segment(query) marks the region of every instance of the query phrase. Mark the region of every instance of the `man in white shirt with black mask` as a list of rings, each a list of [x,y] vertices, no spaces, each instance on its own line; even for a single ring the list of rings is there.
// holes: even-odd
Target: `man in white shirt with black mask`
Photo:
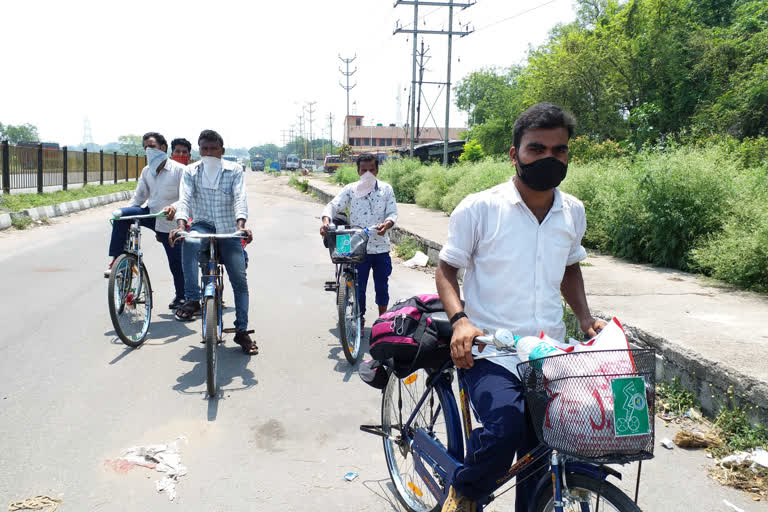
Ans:
[[[176,226],[173,221],[178,205],[182,177],[185,166],[167,157],[168,144],[164,136],[156,132],[148,132],[142,137],[147,159],[147,165],[142,171],[133,197],[128,207],[120,209],[121,216],[127,216],[165,213],[167,218],[148,218],[139,220],[142,226],[153,230],[156,234],[156,238],[164,247],[175,286],[175,297],[169,305],[169,309],[176,309],[184,303],[184,281],[181,257],[181,247],[171,247],[167,234]],[[108,278],[115,258],[121,254],[124,248],[129,227],[133,221],[114,221],[109,250],[110,261],[103,275]],[[142,206],[146,201],[146,207]]]
[[[472,431],[472,451],[456,475],[442,512],[474,512],[478,499],[488,495],[507,472],[517,454],[518,460],[536,446],[536,437],[525,412],[523,389],[515,368],[520,359],[514,356],[475,360],[472,354],[493,352],[493,347],[472,348],[473,339],[486,329],[491,332],[505,328],[520,336],[537,335],[542,332],[561,342],[565,334],[561,293],[579,320],[582,332],[592,336],[606,324],[590,316],[579,262],[587,257],[581,244],[586,228],[584,205],[574,197],[559,191],[557,187],[566,176],[568,159],[568,143],[576,124],[571,115],[552,103],[539,103],[529,108],[516,119],[514,126],[514,145],[508,154],[518,173],[507,182],[465,198],[451,214],[448,240],[441,251],[436,280],[438,292],[452,325],[451,356],[464,379],[473,408],[484,427]],[[528,512],[538,478],[533,476],[516,487],[516,512]],[[459,268],[466,268],[463,284],[465,307],[461,304],[457,274]]]

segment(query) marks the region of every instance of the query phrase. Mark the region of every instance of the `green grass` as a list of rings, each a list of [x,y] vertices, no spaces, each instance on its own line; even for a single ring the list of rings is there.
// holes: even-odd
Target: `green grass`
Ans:
[[[308,193],[309,188],[309,184],[308,180],[300,180],[295,174],[290,176],[288,184],[291,186],[304,193]]]
[[[400,243],[395,246],[395,251],[398,257],[404,260],[409,260],[420,250],[424,253],[424,248],[417,239],[408,235],[404,235],[400,240]]]
[[[12,226],[17,229],[23,230],[30,226],[32,222],[31,216],[23,215],[16,215],[11,218]]]
[[[5,210],[14,212],[36,207],[53,205],[70,201],[91,197],[99,196],[127,190],[134,190],[136,187],[136,181],[104,185],[86,185],[85,187],[75,188],[65,191],[48,192],[41,194],[16,194],[2,195],[0,202],[0,208]]]
[[[334,173],[329,179],[333,183],[335,183],[344,186],[350,183],[358,181],[359,177],[355,166],[345,166],[338,167]]]
[[[674,377],[671,383],[662,382],[657,385],[657,397],[666,404],[671,412],[678,416],[683,414],[690,409],[696,407],[697,405],[694,395],[685,389],[680,383],[678,378]]]
[[[715,421],[715,425],[721,429],[724,445],[714,450],[716,456],[723,456],[730,452],[744,451],[759,447],[768,448],[768,432],[765,427],[752,425],[747,417],[744,409],[739,407],[725,407],[720,412]]]

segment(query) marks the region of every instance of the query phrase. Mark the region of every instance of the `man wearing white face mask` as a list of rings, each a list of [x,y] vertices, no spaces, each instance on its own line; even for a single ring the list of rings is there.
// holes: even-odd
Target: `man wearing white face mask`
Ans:
[[[329,225],[336,214],[348,207],[350,211],[349,224],[362,227],[376,226],[377,232],[370,236],[367,246],[367,254],[365,260],[358,265],[358,297],[361,314],[365,315],[367,280],[372,269],[379,315],[385,312],[389,301],[388,280],[392,270],[388,230],[393,227],[397,219],[397,205],[392,187],[387,183],[377,180],[378,162],[376,155],[364,154],[357,159],[357,168],[360,180],[345,187],[325,208],[322,215],[323,224],[320,230],[321,236],[325,237]]]
[[[165,213],[167,218],[141,219],[141,225],[155,231],[157,240],[163,244],[173,278],[175,289],[175,297],[168,307],[172,309],[180,307],[184,301],[184,283],[180,248],[171,246],[168,240],[168,234],[174,227],[173,221],[179,200],[181,181],[185,166],[167,157],[167,143],[164,136],[155,132],[149,132],[143,135],[143,143],[147,158],[147,165],[142,171],[133,198],[128,207],[120,210],[123,216]],[[123,250],[131,221],[114,221],[109,251],[110,261],[103,275],[108,278],[114,260]],[[146,207],[141,206],[146,202]]]
[[[168,236],[172,244],[176,244],[175,235],[186,228],[190,212],[194,213],[190,232],[228,234],[243,231],[247,244],[252,241],[252,232],[245,227],[248,216],[247,198],[243,170],[240,165],[221,158],[224,153],[224,141],[220,134],[212,130],[204,130],[200,135],[198,141],[201,160],[187,167],[184,173],[182,190],[177,215],[177,227]],[[235,307],[235,332],[234,342],[240,345],[246,354],[255,356],[258,352],[257,344],[248,335],[254,331],[247,329],[249,300],[244,253],[240,239],[226,238],[218,240],[219,256],[226,269],[234,295]],[[178,321],[191,321],[201,310],[201,292],[198,276],[199,255],[203,245],[201,239],[189,238],[183,241],[182,256],[184,272],[186,301],[182,307],[177,309],[175,316]]]

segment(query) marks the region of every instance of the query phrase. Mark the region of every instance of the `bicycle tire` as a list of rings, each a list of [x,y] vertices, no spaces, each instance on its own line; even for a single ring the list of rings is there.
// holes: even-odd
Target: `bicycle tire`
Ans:
[[[139,281],[140,290],[132,290],[135,279],[137,259],[135,255],[127,253],[123,253],[116,258],[112,266],[108,282],[107,299],[110,318],[118,338],[125,344],[133,348],[139,347],[145,340],[148,332],[151,319],[152,299],[152,292],[151,283],[146,268],[142,262],[140,267],[141,277]],[[135,292],[132,299],[128,300],[131,292]],[[129,317],[137,317],[135,322]]]
[[[581,498],[589,499],[587,511],[595,511],[592,499],[599,497],[599,510],[607,512],[611,511],[618,512],[643,512],[626,494],[611,483],[580,473],[567,473],[567,485],[570,492],[589,493]],[[551,481],[539,494],[536,501],[536,512],[549,512],[554,511],[553,489]],[[564,498],[566,504],[563,508],[563,512],[581,512],[585,510],[581,502]]]
[[[218,310],[215,298],[209,298],[204,299],[204,338],[206,354],[206,382],[208,395],[212,397],[216,396],[218,390],[216,369],[217,365],[218,335]]]
[[[361,336],[360,329],[360,319],[358,311],[358,302],[356,299],[356,284],[353,280],[350,285],[345,276],[342,276],[340,285],[337,296],[338,325],[340,341],[344,355],[350,365],[354,365],[357,361],[359,355],[360,341]],[[350,325],[348,318],[350,312],[353,319],[352,330],[349,329]],[[349,307],[353,308],[351,312],[346,311]]]
[[[398,500],[408,512],[435,512],[440,510],[442,505],[430,492],[427,485],[411,465],[410,472],[407,465],[408,458],[413,458],[411,443],[402,438],[401,422],[407,421],[425,390],[428,373],[422,369],[400,380],[393,373],[382,395],[381,428],[389,436],[382,439],[388,471]],[[435,394],[426,400],[422,408],[430,407],[429,417],[418,415],[412,424],[416,429],[433,422],[431,434],[445,446],[450,454],[458,451],[455,440],[461,437],[461,426],[448,421],[445,412],[449,407],[453,408],[455,418],[459,417],[453,395],[439,382],[430,392]],[[439,408],[434,409],[434,396],[438,398]],[[444,482],[438,481],[441,491],[445,491]],[[415,380],[410,384],[404,384],[415,375]],[[442,423],[434,419],[436,414],[441,417]],[[398,455],[402,456],[402,462],[397,461]],[[415,385],[413,391],[405,388]],[[403,407],[403,401],[410,403]],[[391,417],[397,412],[397,418]]]

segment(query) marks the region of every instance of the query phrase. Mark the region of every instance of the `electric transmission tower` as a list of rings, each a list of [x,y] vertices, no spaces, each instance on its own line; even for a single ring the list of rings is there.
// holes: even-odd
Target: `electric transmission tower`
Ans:
[[[448,35],[448,47],[446,87],[446,117],[444,137],[444,146],[443,165],[448,166],[448,152],[450,108],[451,65],[452,61],[452,42],[454,34],[463,37],[473,32],[465,26],[462,30],[453,30],[453,18],[454,8],[465,9],[475,4],[476,0],[467,0],[467,2],[456,2],[452,0],[443,1],[423,0],[396,0],[394,6],[403,5],[412,5],[414,8],[413,29],[405,29],[398,23],[393,34],[404,33],[413,34],[413,51],[412,82],[410,104],[411,112],[410,155],[413,156],[414,149],[416,114],[416,98],[418,57],[417,40],[419,34],[438,35]],[[435,30],[419,29],[419,18],[418,13],[419,5],[442,7],[449,7],[448,30]]]
[[[357,66],[351,73],[349,70],[349,66],[356,58],[356,54],[352,59],[342,58],[339,54],[339,58],[346,66],[346,72],[339,67],[339,71],[346,77],[346,86],[339,81],[339,85],[346,91],[347,99],[347,106],[345,124],[345,138],[344,142],[348,144],[349,143],[348,130],[349,115],[350,115],[349,91],[357,85],[356,83],[350,86],[349,82],[350,76],[357,72]]]
[[[313,108],[316,102],[307,102],[307,106],[306,111],[309,115],[309,140],[311,156],[311,159],[314,160],[314,155],[313,134],[312,128],[313,122],[313,114],[317,110]]]

